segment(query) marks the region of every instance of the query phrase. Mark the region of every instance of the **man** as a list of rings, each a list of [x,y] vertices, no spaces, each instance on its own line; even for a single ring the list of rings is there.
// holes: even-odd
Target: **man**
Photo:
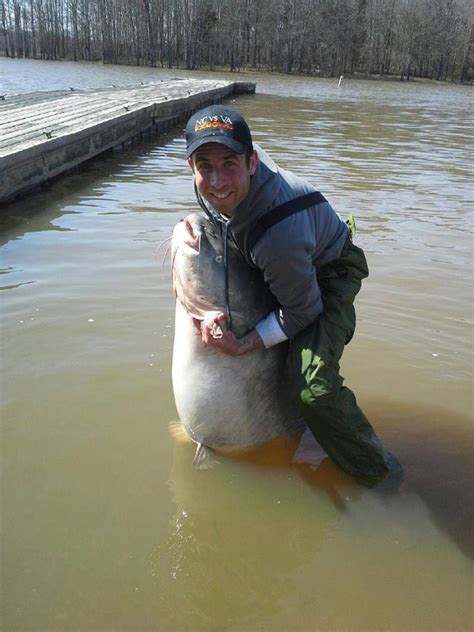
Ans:
[[[221,314],[199,324],[203,344],[234,356],[273,346],[287,339],[291,340],[291,364],[293,381],[298,390],[306,423],[323,449],[346,473],[371,486],[383,480],[389,471],[384,450],[372,427],[339,374],[339,363],[344,347],[352,338],[355,326],[354,299],[368,271],[363,251],[352,243],[352,229],[343,222],[321,194],[305,181],[278,167],[263,150],[254,148],[249,127],[238,111],[222,105],[214,105],[198,112],[189,119],[186,130],[188,164],[193,172],[197,199],[209,218],[222,229],[224,239],[232,239],[250,265],[260,269],[279,306],[242,338],[237,339],[228,325],[228,315]]]

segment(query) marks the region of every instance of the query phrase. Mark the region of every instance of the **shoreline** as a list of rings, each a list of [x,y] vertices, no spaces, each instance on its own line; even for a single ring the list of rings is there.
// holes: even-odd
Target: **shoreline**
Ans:
[[[151,66],[143,64],[138,65],[124,62],[111,63],[100,60],[74,60],[69,58],[49,59],[44,59],[37,57],[15,57],[7,56],[4,51],[0,51],[0,59],[52,62],[64,62],[106,66],[118,66],[126,68],[143,68],[161,70],[187,72],[192,74],[196,72],[205,72],[225,74],[230,76],[241,75],[256,76],[263,75],[306,78],[311,79],[330,79],[339,80],[342,75],[334,75],[317,73],[313,74],[294,72],[288,73],[277,70],[246,68],[231,70],[227,67],[217,66],[212,67],[207,66],[191,69],[173,66]],[[343,80],[354,81],[361,80],[395,82],[406,84],[421,84],[438,85],[443,84],[465,86],[474,86],[474,81],[468,81],[438,80],[434,78],[413,76],[406,78],[399,75],[391,75],[376,73],[365,73],[357,72],[342,74]]]

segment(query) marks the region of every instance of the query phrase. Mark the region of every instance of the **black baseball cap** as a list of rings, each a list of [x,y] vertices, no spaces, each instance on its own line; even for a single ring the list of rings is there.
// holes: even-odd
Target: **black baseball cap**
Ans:
[[[222,105],[212,105],[197,112],[190,117],[186,127],[187,157],[191,156],[198,148],[207,143],[218,143],[224,145],[239,155],[253,149],[252,139],[249,127],[240,113],[235,109]]]

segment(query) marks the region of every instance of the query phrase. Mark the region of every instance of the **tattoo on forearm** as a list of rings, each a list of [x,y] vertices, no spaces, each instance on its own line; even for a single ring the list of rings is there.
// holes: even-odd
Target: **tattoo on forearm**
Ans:
[[[237,354],[240,355],[256,349],[265,349],[264,344],[262,340],[256,330],[254,329],[244,336],[238,340],[238,349]]]

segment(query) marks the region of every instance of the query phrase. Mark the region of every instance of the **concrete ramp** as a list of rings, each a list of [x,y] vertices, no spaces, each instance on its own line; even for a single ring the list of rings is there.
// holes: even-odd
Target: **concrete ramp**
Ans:
[[[255,92],[255,83],[177,78],[138,85],[113,87],[100,90],[40,92],[7,97],[0,102],[0,203],[26,193],[42,183],[112,148],[120,146],[151,132],[162,133],[178,123],[185,120],[196,110],[235,94]]]

